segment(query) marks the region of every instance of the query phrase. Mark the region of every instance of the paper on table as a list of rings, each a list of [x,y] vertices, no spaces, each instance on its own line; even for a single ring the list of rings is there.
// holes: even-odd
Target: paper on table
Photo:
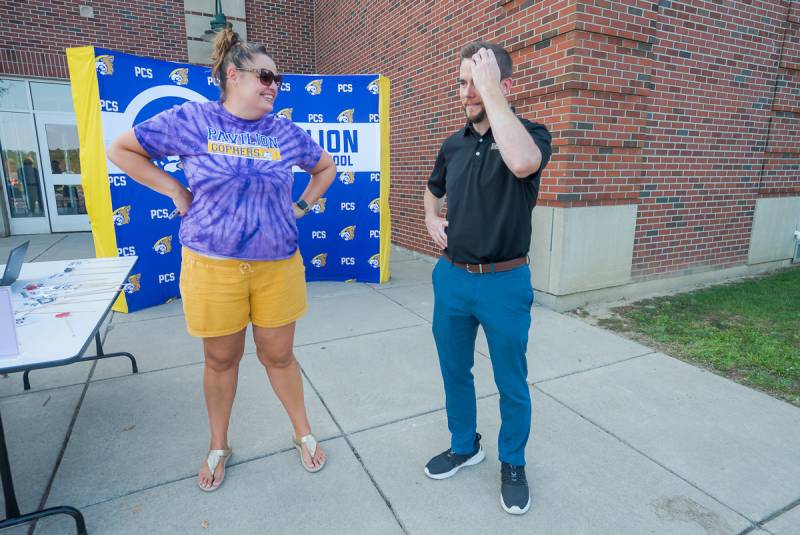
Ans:
[[[12,306],[11,295],[11,290],[9,286],[4,286],[0,288],[0,360],[13,360],[19,357],[19,348],[16,330],[15,318]]]

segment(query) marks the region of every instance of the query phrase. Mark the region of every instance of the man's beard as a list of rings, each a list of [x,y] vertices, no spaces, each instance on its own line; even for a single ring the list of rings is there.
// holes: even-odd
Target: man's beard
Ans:
[[[464,111],[467,118],[470,122],[474,124],[483,122],[486,118],[486,113],[485,108],[481,107],[480,112],[473,118],[468,114],[467,110],[467,106],[464,106]]]

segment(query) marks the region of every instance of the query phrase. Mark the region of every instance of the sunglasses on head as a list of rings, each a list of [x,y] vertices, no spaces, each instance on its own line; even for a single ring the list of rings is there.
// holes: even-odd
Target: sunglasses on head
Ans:
[[[257,74],[260,82],[265,86],[270,86],[274,82],[280,88],[282,81],[282,75],[273,73],[270,69],[240,68],[236,70],[246,72],[251,72]]]

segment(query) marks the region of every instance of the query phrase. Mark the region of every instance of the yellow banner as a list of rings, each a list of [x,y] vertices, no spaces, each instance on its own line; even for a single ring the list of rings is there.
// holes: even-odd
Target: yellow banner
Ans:
[[[68,48],[66,51],[79,139],[82,184],[97,257],[118,257],[117,246],[112,214],[112,207],[107,168],[101,117],[99,92],[96,69],[95,47]],[[122,293],[112,309],[127,313],[128,309],[125,294]]]
[[[390,277],[391,233],[391,224],[389,198],[390,190],[390,80],[383,76],[379,76],[379,101],[380,135],[381,152],[380,157],[380,251],[379,257],[380,263],[380,283],[385,283],[389,281]]]

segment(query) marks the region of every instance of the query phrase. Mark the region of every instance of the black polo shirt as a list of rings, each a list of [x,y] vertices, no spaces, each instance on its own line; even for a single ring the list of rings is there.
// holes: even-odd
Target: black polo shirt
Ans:
[[[476,132],[470,123],[447,139],[440,148],[434,168],[428,182],[428,188],[437,199],[447,194],[448,246],[445,252],[456,262],[473,264],[505,261],[525,256],[529,253],[532,229],[531,216],[537,199],[541,173],[551,156],[551,136],[545,126],[525,119],[520,119],[542,154],[541,166],[536,173],[521,179],[514,176],[503,160],[490,129],[482,136]]]

